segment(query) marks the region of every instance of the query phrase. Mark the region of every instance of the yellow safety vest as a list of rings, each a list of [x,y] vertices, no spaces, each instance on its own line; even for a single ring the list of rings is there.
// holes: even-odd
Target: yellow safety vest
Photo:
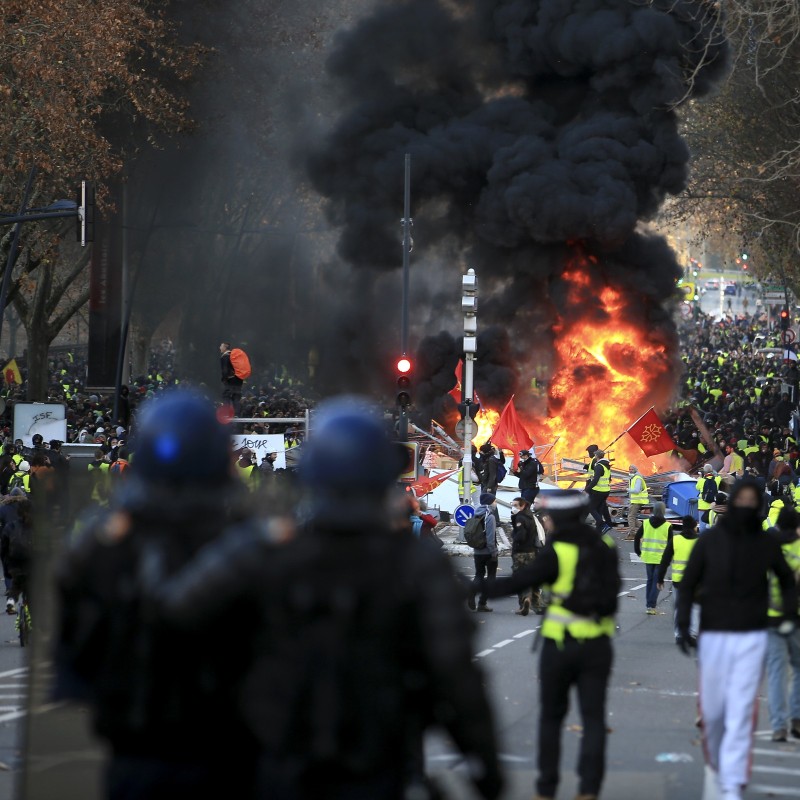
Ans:
[[[681,581],[692,550],[698,539],[689,539],[681,534],[677,533],[673,535],[673,546],[674,550],[672,564],[672,583],[678,583]]]
[[[665,522],[660,527],[655,527],[649,519],[644,521],[643,526],[643,536],[641,542],[641,558],[644,563],[649,564],[659,564],[668,542],[668,536],[670,528],[669,524]]]
[[[762,529],[766,531],[771,527],[775,527],[779,515],[784,506],[784,502],[778,498],[771,503],[767,518],[762,522]]]
[[[95,476],[95,483],[91,493],[91,499],[95,502],[103,506],[108,505],[107,488],[107,483],[109,475],[110,464],[104,462],[97,466],[93,463],[88,464],[88,469],[91,473],[97,470],[102,474]]]
[[[643,505],[649,502],[648,490],[645,482],[642,476],[638,472],[629,479],[629,502],[632,504],[638,504]],[[638,490],[635,485],[638,479],[640,485]]]
[[[541,636],[562,644],[567,633],[577,640],[585,640],[614,635],[615,626],[613,617],[607,617],[598,621],[593,619],[575,614],[564,607],[563,602],[569,597],[573,590],[579,553],[579,545],[556,541],[553,545],[558,561],[558,577],[551,587],[552,599],[541,628]],[[608,545],[609,537],[603,537]]]
[[[255,466],[251,464],[249,467],[242,467],[237,464],[237,472],[248,487],[248,488],[252,490],[256,487],[256,482],[255,478],[258,474],[255,470]]]
[[[30,473],[24,472],[16,471],[9,480],[9,487],[13,479],[17,477],[22,477],[22,487],[26,494],[30,493]]]
[[[796,539],[795,541],[782,545],[782,551],[785,559],[790,568],[794,573],[796,579],[800,579],[800,539]],[[775,576],[771,574],[770,583],[770,597],[768,615],[772,617],[780,617],[784,615],[782,604],[782,596],[779,582]]]
[[[734,452],[731,465],[732,472],[738,476],[742,475],[744,470],[744,460],[741,456]]]
[[[599,462],[598,463],[602,470],[602,474],[596,485],[593,488],[594,491],[601,492],[610,492],[610,478],[611,472],[610,468]]]

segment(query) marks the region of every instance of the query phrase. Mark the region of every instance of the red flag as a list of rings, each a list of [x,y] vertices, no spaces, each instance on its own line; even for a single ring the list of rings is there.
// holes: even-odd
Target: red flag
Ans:
[[[493,432],[491,439],[492,443],[499,448],[513,452],[513,464],[512,469],[516,469],[519,459],[519,451],[533,447],[533,440],[524,427],[517,414],[512,397],[506,405]]]
[[[459,472],[459,468],[436,475],[420,477],[415,483],[408,484],[418,498],[433,491],[446,481],[449,477]]]
[[[463,360],[459,360],[456,369],[455,368],[456,385],[449,393],[450,396],[454,398],[455,402],[459,405],[462,401],[462,384],[463,364]]]
[[[456,401],[457,405],[462,403],[463,385],[463,359],[458,361],[458,363],[454,373],[456,378],[456,386],[448,393]],[[474,403],[480,404],[480,400],[476,392],[473,387],[473,395],[472,399]]]
[[[647,456],[652,456],[676,449],[677,445],[668,433],[655,411],[652,407],[650,410],[628,428],[627,432]]]

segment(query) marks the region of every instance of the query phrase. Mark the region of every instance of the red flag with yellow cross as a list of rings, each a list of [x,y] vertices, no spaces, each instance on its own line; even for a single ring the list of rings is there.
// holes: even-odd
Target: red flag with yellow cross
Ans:
[[[654,456],[668,451],[677,449],[677,445],[666,430],[664,425],[652,407],[648,411],[628,428],[627,432],[647,456]]]

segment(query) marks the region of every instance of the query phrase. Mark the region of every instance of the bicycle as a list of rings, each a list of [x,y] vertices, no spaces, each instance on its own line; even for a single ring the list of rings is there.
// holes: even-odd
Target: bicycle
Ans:
[[[26,596],[21,594],[19,600],[17,613],[16,626],[19,636],[20,646],[25,647],[30,641],[32,626],[30,612]]]

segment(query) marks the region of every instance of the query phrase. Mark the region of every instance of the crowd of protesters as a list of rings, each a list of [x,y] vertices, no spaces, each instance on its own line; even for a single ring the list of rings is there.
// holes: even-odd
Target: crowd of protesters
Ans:
[[[85,390],[87,366],[85,350],[63,351],[51,356],[49,366],[50,382],[47,401],[66,405],[67,441],[79,443],[107,442],[111,437],[124,438],[130,430],[139,404],[167,389],[182,383],[183,378],[176,368],[175,350],[170,340],[164,340],[151,350],[147,372],[137,376],[122,388],[114,417],[114,395]],[[264,369],[257,369],[243,387],[239,414],[246,418],[301,418],[307,409],[313,407],[315,399],[311,389],[285,366],[270,364]],[[13,404],[26,401],[27,386],[24,382],[21,386],[15,384],[3,386],[2,396],[6,401],[2,434],[10,437],[13,418]],[[298,433],[279,423],[252,423],[242,427],[242,433]],[[200,386],[212,400],[218,399],[219,392],[216,386]],[[24,360],[21,360],[22,374],[25,379]]]
[[[793,413],[797,405],[798,367],[792,351],[788,360],[784,358],[780,330],[771,330],[766,315],[717,320],[702,314],[682,334],[682,359],[684,363],[682,402],[668,424],[669,431],[682,450],[698,464],[711,461],[719,473],[739,477],[746,475],[757,478],[764,487],[778,479],[785,487],[800,474],[800,453]]]

